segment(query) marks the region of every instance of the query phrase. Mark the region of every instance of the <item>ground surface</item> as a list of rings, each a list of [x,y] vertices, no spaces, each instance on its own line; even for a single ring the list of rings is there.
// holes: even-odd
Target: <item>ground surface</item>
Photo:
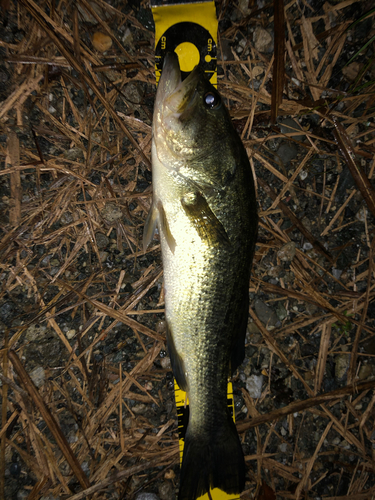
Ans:
[[[97,488],[90,498],[104,498],[173,499],[178,488],[177,420],[173,396],[173,381],[165,344],[160,249],[156,239],[145,255],[142,249],[142,231],[152,195],[150,161],[152,107],[155,94],[153,19],[147,2],[41,2],[3,0],[0,35],[0,333],[2,392],[2,422],[0,458],[0,495],[7,499],[85,499],[80,492],[92,485]],[[251,302],[245,360],[234,380],[237,422],[248,467],[248,479],[242,499],[368,499],[374,496],[375,319],[373,250],[375,203],[371,182],[375,165],[374,11],[362,20],[373,2],[312,2],[285,3],[285,78],[277,125],[270,125],[274,40],[274,22],[272,4],[219,2],[219,86],[246,147],[257,179],[260,225],[250,291]],[[39,391],[29,395],[25,371],[30,375]],[[50,423],[49,412],[56,417],[57,429]],[[8,346],[17,356],[7,358]]]

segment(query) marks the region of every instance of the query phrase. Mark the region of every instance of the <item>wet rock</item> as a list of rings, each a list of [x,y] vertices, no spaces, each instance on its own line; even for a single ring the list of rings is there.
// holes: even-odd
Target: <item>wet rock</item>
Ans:
[[[261,322],[268,327],[280,326],[280,322],[274,310],[268,306],[263,302],[261,300],[257,299],[254,304],[254,307],[257,315]]]
[[[282,142],[277,150],[277,153],[283,164],[286,165],[290,163],[293,159],[297,157],[298,153],[298,151],[296,147],[293,143],[289,142]]]
[[[259,26],[255,28],[253,35],[253,39],[254,45],[256,49],[257,50],[262,53],[268,53],[272,51],[273,49],[273,41],[272,37],[268,31],[263,28]]]
[[[40,387],[44,385],[45,381],[45,372],[44,367],[40,366],[35,368],[29,373],[29,374],[36,387]]]
[[[345,375],[346,374],[349,367],[350,361],[350,355],[348,354],[340,354],[335,357],[335,375],[338,380],[342,379]]]
[[[250,396],[251,397],[255,399],[261,397],[262,388],[263,380],[263,375],[257,376],[259,375],[252,375],[247,378],[246,383],[246,388]]]
[[[283,261],[288,262],[292,261],[296,253],[296,246],[295,242],[291,241],[282,246],[280,250],[277,253],[278,258]]]

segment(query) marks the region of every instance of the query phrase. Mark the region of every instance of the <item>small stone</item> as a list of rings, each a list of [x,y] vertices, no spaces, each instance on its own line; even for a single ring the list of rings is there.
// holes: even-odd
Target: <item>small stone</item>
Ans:
[[[123,36],[122,37],[122,43],[125,45],[131,45],[133,41],[133,37],[131,32],[129,28],[127,27],[125,31]]]
[[[318,308],[315,304],[307,303],[306,304],[305,309],[308,314],[312,316],[313,315],[317,312]]]
[[[139,87],[136,83],[130,82],[125,87],[123,91],[123,93],[127,100],[132,104],[140,104],[142,100],[143,96],[143,94],[140,89]]]
[[[281,324],[277,315],[273,309],[264,303],[260,299],[256,299],[254,303],[254,307],[257,315],[260,320],[263,324],[267,326],[267,328],[272,327],[280,326]]]
[[[343,271],[335,268],[332,268],[332,274],[334,277],[335,278],[339,280],[341,276],[342,272]]]
[[[112,45],[112,40],[110,36],[100,32],[95,32],[92,38],[92,43],[95,49],[101,52],[104,52],[110,49]]]
[[[156,494],[152,493],[141,492],[143,493],[139,493],[135,498],[135,500],[160,500],[160,499]]]
[[[282,246],[280,250],[277,253],[278,258],[283,261],[288,262],[292,261],[296,253],[296,246],[295,242],[291,241]]]
[[[61,215],[60,219],[60,223],[65,225],[69,224],[74,221],[73,217],[71,213],[67,211],[66,211]]]
[[[280,452],[285,453],[286,453],[287,449],[287,443],[283,443],[281,444],[280,444],[278,448],[279,448]]]
[[[169,356],[164,356],[166,357],[161,358],[160,363],[163,369],[170,370],[171,368],[171,364]]]
[[[64,152],[64,157],[69,160],[73,161],[82,160],[84,157],[83,151],[80,148],[76,147],[74,148],[72,148]]]
[[[17,492],[17,500],[25,500],[29,497],[30,491],[24,490],[22,489]]]
[[[170,480],[175,478],[175,472],[171,469],[167,471],[164,476],[165,479]]]
[[[260,331],[257,325],[252,321],[248,323],[248,325],[247,329],[251,337],[251,342],[255,343],[259,342],[261,338]],[[256,335],[256,339],[260,339],[259,340],[255,340],[255,337]]]
[[[38,325],[32,325],[26,330],[25,334],[25,338],[29,341],[34,341],[38,339],[39,338],[43,337],[47,329],[47,327],[46,326],[37,324]]]
[[[281,266],[273,266],[269,268],[267,272],[267,275],[274,278],[278,278],[280,274],[282,269]]]
[[[109,222],[113,222],[122,218],[122,212],[119,206],[116,205],[111,203],[108,203],[101,212],[102,217],[108,221]]]
[[[278,302],[276,308],[276,313],[280,321],[283,321],[288,315],[288,313],[286,309],[282,303],[280,302]]]
[[[251,11],[251,9],[249,9],[249,0],[239,0],[238,2],[238,6],[240,10],[243,15],[248,15]]]
[[[352,62],[351,64],[342,68],[342,72],[344,76],[347,80],[351,82],[355,80],[357,77],[362,67],[361,63],[356,62]]]
[[[71,329],[67,331],[66,334],[67,339],[71,340],[76,334],[76,330],[75,329]]]
[[[365,364],[363,365],[362,365],[359,371],[358,376],[359,380],[366,380],[373,375],[373,367],[369,364]]]
[[[335,375],[337,379],[341,380],[345,375],[349,367],[350,359],[350,358],[349,354],[340,354],[335,357]]]
[[[263,28],[259,26],[255,28],[253,35],[253,39],[254,45],[256,49],[257,50],[262,53],[267,53],[272,51],[273,47],[273,42],[272,37],[268,31],[267,31]]]
[[[252,68],[252,72],[253,78],[255,78],[259,76],[264,73],[264,68],[260,66],[255,66]]]
[[[287,118],[283,119],[279,124],[281,133],[285,134],[296,133],[299,131],[304,132],[301,128],[300,124],[291,118]],[[303,140],[305,136],[303,133],[303,135],[299,135],[293,136],[293,139],[300,141],[304,141]]]
[[[133,407],[132,410],[135,414],[140,414],[144,412],[146,408],[146,405],[142,403],[140,404],[138,404]]]
[[[252,375],[246,379],[246,388],[249,394],[252,398],[256,399],[261,397],[261,392],[263,381],[263,375],[258,376],[256,375]]]
[[[107,247],[109,245],[109,241],[108,237],[104,234],[100,232],[99,232],[95,234],[96,243],[99,249],[103,249]]]
[[[159,333],[165,333],[167,329],[167,324],[165,320],[159,320],[156,324],[156,332]]]
[[[36,387],[40,387],[44,385],[45,381],[45,371],[43,367],[39,366],[39,367],[34,368],[29,374]]]
[[[103,263],[105,262],[109,254],[108,252],[104,251],[100,251],[99,254],[100,262]]]
[[[293,143],[289,142],[282,142],[278,148],[277,150],[277,154],[284,165],[288,165],[291,161],[297,157],[298,153],[298,151],[296,147]]]
[[[356,214],[356,218],[361,222],[365,222],[367,218],[367,209],[364,207],[362,207]]]
[[[161,500],[170,500],[173,496],[173,490],[174,490],[173,486],[171,482],[164,482],[159,486],[158,490],[159,494]]]

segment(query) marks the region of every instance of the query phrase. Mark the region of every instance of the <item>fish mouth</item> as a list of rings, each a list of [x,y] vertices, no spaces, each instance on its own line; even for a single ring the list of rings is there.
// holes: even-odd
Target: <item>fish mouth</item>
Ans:
[[[181,114],[189,108],[193,103],[198,82],[201,76],[202,71],[200,67],[196,66],[193,71],[189,74],[185,80],[181,81],[181,73],[177,53],[167,53],[167,54],[164,60],[163,70],[161,78],[159,82],[157,100],[163,103],[163,107],[167,107],[172,114]]]

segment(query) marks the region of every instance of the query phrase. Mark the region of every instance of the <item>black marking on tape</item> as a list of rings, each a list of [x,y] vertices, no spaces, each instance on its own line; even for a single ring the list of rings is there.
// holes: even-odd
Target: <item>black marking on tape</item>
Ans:
[[[217,66],[216,58],[217,52],[216,44],[212,35],[203,27],[197,23],[189,22],[182,22],[173,25],[161,36],[155,50],[156,57],[157,59],[155,63],[156,69],[161,72],[163,67],[164,57],[169,52],[174,52],[179,45],[185,42],[189,42],[196,46],[199,52],[200,56],[199,64],[205,72],[215,73]],[[181,73],[182,79],[186,78],[189,73],[182,71]],[[206,56],[210,56],[210,61],[206,61]]]

